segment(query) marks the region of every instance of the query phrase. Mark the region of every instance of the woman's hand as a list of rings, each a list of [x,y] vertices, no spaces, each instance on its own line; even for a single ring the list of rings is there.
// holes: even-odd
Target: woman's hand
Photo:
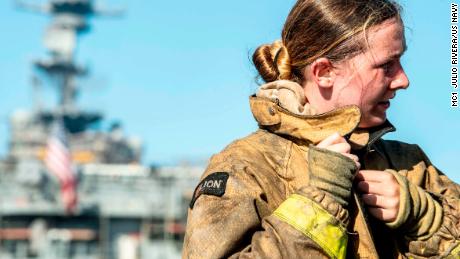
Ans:
[[[372,170],[362,170],[357,173],[355,178],[357,182],[357,188],[362,194],[362,200],[368,207],[369,213],[379,220],[386,222],[393,222],[397,217],[399,209],[400,197],[400,188],[399,184],[393,175],[389,172]]]
[[[356,155],[350,153],[351,149],[351,147],[349,143],[338,133],[335,133],[326,138],[316,145],[318,148],[322,148],[327,149],[331,151],[337,152],[352,159],[355,163],[359,170],[360,166],[359,159]]]

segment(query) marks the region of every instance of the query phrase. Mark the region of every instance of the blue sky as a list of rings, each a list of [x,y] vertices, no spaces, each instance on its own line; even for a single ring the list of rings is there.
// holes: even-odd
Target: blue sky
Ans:
[[[91,76],[81,82],[83,90],[79,100],[80,106],[104,112],[109,120],[117,119],[123,122],[126,134],[143,138],[145,146],[144,163],[171,164],[187,161],[205,161],[210,155],[219,151],[234,139],[245,136],[257,128],[249,110],[248,97],[258,87],[254,79],[256,75],[249,58],[257,46],[278,39],[284,21],[295,0],[272,1],[252,0],[216,1],[207,0],[195,1],[105,1],[105,4],[123,5],[128,9],[123,18],[96,18],[92,20],[93,31],[81,39],[77,59],[81,63],[89,66],[92,70]],[[417,0],[400,1],[404,9],[408,50],[402,61],[411,82],[409,89],[398,93],[389,112],[389,118],[398,130],[385,138],[420,144],[436,166],[460,183],[460,166],[458,162],[460,149],[460,109],[451,109],[450,104],[450,1],[435,0],[423,5]],[[48,18],[37,14],[15,10],[11,1],[0,1],[0,27],[2,41],[0,47],[0,155],[5,154],[7,147],[7,118],[16,108],[31,108],[30,76],[33,72],[29,61],[46,55],[41,40]]]

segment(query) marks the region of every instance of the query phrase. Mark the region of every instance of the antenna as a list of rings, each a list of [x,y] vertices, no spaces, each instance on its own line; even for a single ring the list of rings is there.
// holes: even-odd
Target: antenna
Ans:
[[[39,78],[35,75],[33,75],[31,79],[31,83],[33,88],[32,90],[32,94],[34,109],[40,111],[42,108],[42,104],[40,96],[40,92],[42,83]]]
[[[28,11],[43,13],[48,14],[50,11],[50,5],[48,4],[41,4],[33,3],[25,1],[19,0],[15,0],[15,6],[19,9],[30,10]]]

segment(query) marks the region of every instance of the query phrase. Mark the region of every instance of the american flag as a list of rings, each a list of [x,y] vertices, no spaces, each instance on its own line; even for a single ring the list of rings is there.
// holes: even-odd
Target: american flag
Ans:
[[[71,213],[74,212],[77,201],[76,188],[76,178],[73,170],[71,154],[68,147],[62,119],[57,119],[52,127],[51,133],[48,139],[47,144],[46,153],[44,161],[50,173],[58,179],[61,189],[61,197],[67,213]]]

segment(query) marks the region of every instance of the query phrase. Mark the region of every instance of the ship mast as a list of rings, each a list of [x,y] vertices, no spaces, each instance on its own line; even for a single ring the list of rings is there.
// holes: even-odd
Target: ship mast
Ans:
[[[16,3],[18,7],[32,11],[47,14],[52,17],[52,21],[45,31],[44,40],[44,44],[48,51],[49,57],[45,59],[39,59],[34,62],[34,67],[45,75],[53,83],[57,90],[59,103],[58,110],[62,115],[76,111],[76,100],[79,90],[75,80],[88,74],[88,69],[76,63],[75,58],[75,53],[79,37],[90,31],[90,25],[87,21],[94,16],[119,16],[123,11],[120,9],[111,9],[100,7],[96,7],[92,0],[54,0],[41,4],[17,0]]]

